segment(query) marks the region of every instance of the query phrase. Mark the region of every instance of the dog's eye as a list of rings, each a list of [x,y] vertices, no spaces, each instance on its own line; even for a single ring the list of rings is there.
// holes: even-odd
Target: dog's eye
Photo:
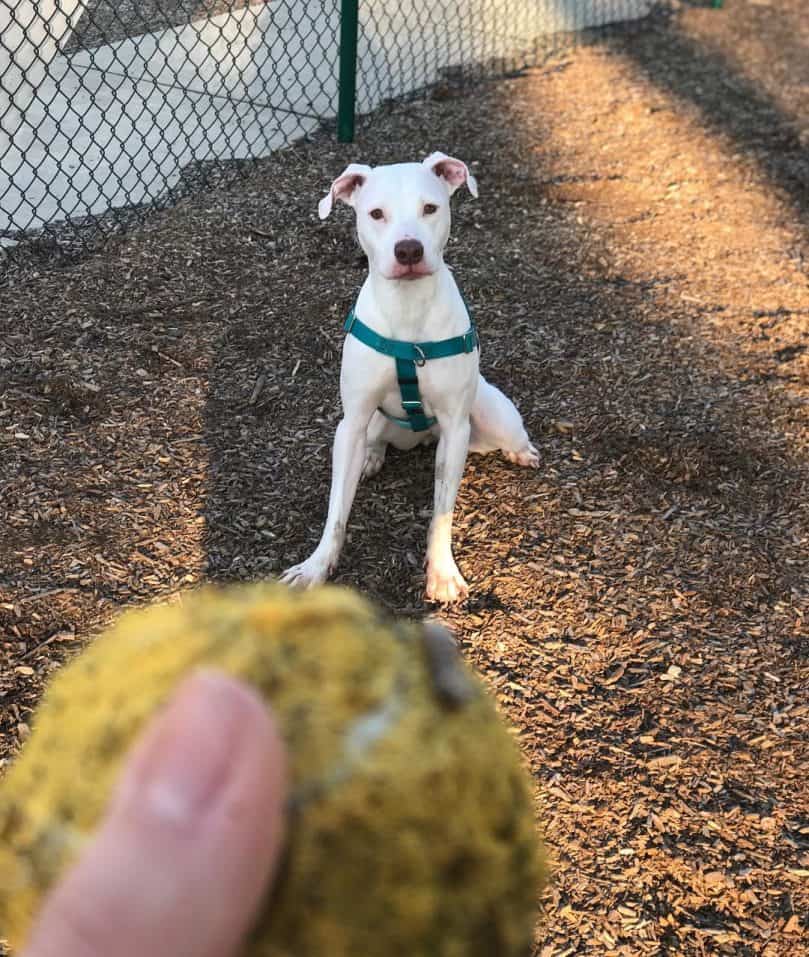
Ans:
[[[375,208],[370,211],[370,216],[375,220],[380,220],[384,218],[383,210],[379,208]]]
[[[437,204],[427,203],[424,207],[424,214],[429,215],[437,212],[438,208]]]

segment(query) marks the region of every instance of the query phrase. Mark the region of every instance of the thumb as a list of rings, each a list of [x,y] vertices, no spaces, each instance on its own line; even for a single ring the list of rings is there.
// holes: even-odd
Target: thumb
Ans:
[[[127,764],[107,817],[90,846],[47,900],[29,940],[25,957],[216,957],[236,955],[274,872],[281,840],[285,777],[284,749],[267,707],[250,689],[223,675],[203,672],[185,682],[165,710],[147,730]]]

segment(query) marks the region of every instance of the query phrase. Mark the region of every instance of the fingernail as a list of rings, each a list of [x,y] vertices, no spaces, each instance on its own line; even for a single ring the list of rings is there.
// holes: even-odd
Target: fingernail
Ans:
[[[142,811],[171,823],[194,827],[215,804],[241,751],[252,720],[261,704],[249,691],[234,680],[214,672],[200,672],[185,682],[149,731],[124,785],[122,797],[127,803],[135,800]]]

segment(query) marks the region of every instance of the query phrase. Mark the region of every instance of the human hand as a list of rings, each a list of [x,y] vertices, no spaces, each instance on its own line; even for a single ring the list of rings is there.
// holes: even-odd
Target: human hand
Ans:
[[[237,954],[275,871],[281,843],[286,771],[283,743],[265,704],[246,686],[217,672],[202,672],[184,682],[161,715],[150,724],[129,757],[106,817],[88,848],[47,898],[22,957],[232,957]]]

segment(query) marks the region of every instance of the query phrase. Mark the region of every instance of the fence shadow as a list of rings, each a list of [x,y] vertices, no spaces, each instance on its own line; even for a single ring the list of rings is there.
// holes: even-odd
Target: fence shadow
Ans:
[[[565,510],[579,485],[603,485],[612,510],[649,514],[644,540],[677,550],[678,587],[696,587],[711,605],[736,581],[748,581],[747,605],[788,596],[801,567],[777,561],[794,539],[805,467],[778,433],[770,442],[749,427],[752,410],[768,396],[766,379],[743,383],[717,359],[673,337],[680,317],[660,312],[649,326],[653,289],[611,276],[594,277],[577,252],[587,237],[574,235],[559,254],[560,216],[533,223],[522,210],[549,202],[541,158],[514,133],[523,121],[515,114],[507,137],[496,122],[509,106],[481,93],[491,134],[449,99],[402,106],[355,146],[337,146],[324,136],[266,159],[244,189],[196,197],[61,275],[42,274],[5,299],[14,359],[3,371],[4,397],[24,408],[19,432],[52,421],[55,439],[67,428],[70,442],[20,448],[8,456],[7,510],[14,518],[0,534],[3,552],[31,550],[33,564],[3,576],[9,587],[48,594],[68,582],[78,593],[98,580],[104,602],[123,603],[181,587],[203,552],[205,575],[220,579],[248,579],[274,574],[309,552],[322,528],[329,482],[329,450],[339,413],[337,388],[342,317],[364,276],[347,209],[322,225],[314,213],[319,190],[349,161],[385,162],[428,153],[438,145],[481,162],[482,198],[478,205],[460,196],[449,259],[474,307],[484,338],[483,369],[514,397],[547,457],[538,477],[516,472],[496,459],[472,459],[458,508],[458,556],[482,603],[509,604],[534,612],[555,603],[558,581],[535,566],[561,528],[575,523]],[[359,491],[339,578],[358,585],[393,608],[423,613],[420,566],[432,495],[431,452],[392,457],[381,475]],[[761,163],[805,215],[795,152],[781,151],[789,124],[764,96],[678,35],[672,41],[677,69],[667,73],[642,35],[618,50],[680,95],[696,98],[715,124],[755,147]],[[612,342],[593,323],[599,315],[628,342],[667,342],[663,378],[652,380],[630,363],[605,361]],[[722,96],[688,75],[689,57],[701,57],[710,76],[729,78],[754,118],[753,133],[724,113]],[[689,571],[689,539],[673,537],[670,522],[691,513],[689,520],[710,544],[707,564]],[[106,467],[110,437],[125,421],[129,443],[146,457]],[[577,446],[593,450],[590,464],[571,459],[570,442],[551,422],[566,418],[576,423]],[[48,520],[62,527],[61,558],[41,562],[36,549],[49,546]],[[30,520],[25,488],[41,472],[47,497]],[[692,379],[721,397],[706,411],[690,399]],[[83,551],[84,534],[112,555],[113,569]],[[191,488],[206,488],[201,525],[194,525]],[[532,590],[517,599],[519,569]],[[157,486],[164,490],[160,502],[141,501]],[[96,507],[111,494],[122,509]],[[179,434],[182,454],[165,450]]]
[[[430,136],[424,136],[423,104],[398,115],[407,130],[404,143],[388,143],[384,123],[356,147],[302,146],[290,202],[299,219],[281,273],[255,313],[227,330],[212,371],[206,419],[213,482],[206,510],[207,550],[213,575],[240,578],[273,573],[308,554],[319,538],[328,496],[330,446],[337,421],[340,321],[362,280],[364,266],[353,241],[350,210],[319,226],[313,222],[314,182],[325,183],[350,160],[384,163],[442,142],[468,157],[481,156],[490,191],[479,206],[460,200],[449,257],[477,315],[484,339],[483,371],[515,398],[544,451],[546,466],[537,477],[513,471],[494,458],[473,459],[458,505],[459,560],[478,586],[478,602],[510,605],[517,614],[552,606],[558,582],[536,567],[537,558],[577,523],[568,511],[578,489],[600,487],[604,514],[644,517],[643,544],[631,550],[633,566],[650,549],[663,548],[670,556],[670,573],[661,587],[691,592],[707,614],[733,595],[747,609],[786,598],[797,583],[798,570],[777,560],[781,547],[793,548],[792,518],[806,480],[805,463],[791,456],[783,440],[761,441],[769,426],[759,414],[753,429],[751,408],[767,406],[767,386],[740,382],[727,361],[697,342],[689,346],[679,330],[683,314],[662,312],[649,321],[653,290],[612,277],[582,278],[593,273],[576,251],[587,244],[574,230],[560,246],[562,221],[513,232],[524,205],[537,206],[548,199],[543,170],[525,168],[525,147],[459,127],[454,112],[429,105]],[[422,614],[420,564],[431,502],[432,454],[393,455],[378,479],[360,487],[337,580],[355,584],[395,609]],[[561,418],[576,422],[576,447],[588,450],[586,465],[570,459],[570,443],[551,424]],[[602,548],[623,556],[621,524],[600,531]],[[275,210],[260,221],[282,246],[286,240]],[[513,579],[523,565],[531,565],[531,589],[521,595]],[[481,513],[488,509],[504,521],[481,538]],[[541,521],[525,505],[532,496],[543,501]],[[592,615],[600,601],[594,592],[579,612]],[[597,328],[604,316],[613,336]],[[502,551],[500,567],[490,554]]]
[[[650,28],[631,37],[618,31],[609,35],[605,41],[608,47],[628,59],[654,85],[696,109],[707,130],[722,137],[755,161],[771,186],[784,192],[805,222],[809,213],[809,154],[806,141],[802,142],[797,118],[784,115],[776,100],[752,79],[742,74],[736,64],[718,49],[710,50],[698,39],[685,32],[676,18],[664,25],[652,22]],[[809,46],[775,7],[766,9],[767,26],[770,33],[776,30],[780,57],[787,64],[809,63]],[[732,14],[751,16],[749,10]]]

